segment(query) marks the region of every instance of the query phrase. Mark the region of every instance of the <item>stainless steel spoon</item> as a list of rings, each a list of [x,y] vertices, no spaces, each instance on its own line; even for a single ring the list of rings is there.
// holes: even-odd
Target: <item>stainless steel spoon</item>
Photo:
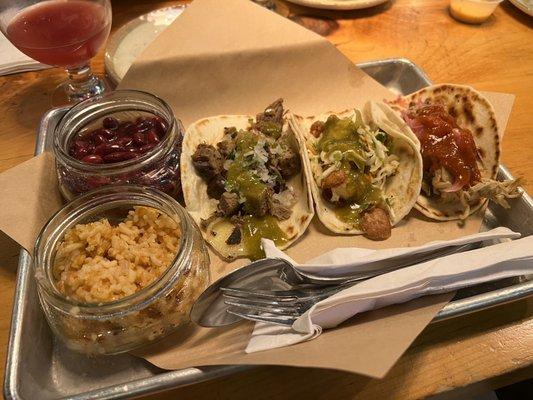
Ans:
[[[196,301],[192,308],[190,316],[193,322],[201,326],[208,327],[218,327],[232,324],[241,320],[241,318],[226,312],[228,308],[224,301],[220,287],[231,287],[254,290],[286,290],[293,287],[292,279],[298,276],[292,273],[294,270],[288,262],[280,259],[263,259],[251,263],[240,268],[221,278],[209,286]]]

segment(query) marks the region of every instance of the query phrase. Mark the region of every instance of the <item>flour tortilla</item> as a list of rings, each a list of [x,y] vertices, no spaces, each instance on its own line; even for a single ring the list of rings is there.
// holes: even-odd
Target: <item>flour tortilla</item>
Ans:
[[[425,88],[397,100],[392,106],[396,111],[401,112],[414,105],[422,103],[443,105],[450,114],[455,117],[458,125],[469,130],[472,134],[478,151],[479,157],[477,163],[482,179],[496,179],[500,155],[500,137],[493,107],[485,97],[474,89],[468,86],[445,84],[440,84]],[[460,202],[443,202],[440,197],[434,196],[429,197],[421,193],[414,207],[430,218],[438,220],[451,220],[461,218],[465,211],[465,205]],[[486,199],[480,198],[469,201],[469,214],[476,212],[485,204]]]
[[[216,147],[217,143],[223,140],[225,127],[234,127],[245,130],[250,126],[250,120],[255,120],[255,117],[247,115],[221,115],[202,119],[190,125],[184,136],[181,160],[181,178],[185,203],[188,211],[197,224],[211,217],[217,209],[218,201],[208,197],[207,192],[207,184],[196,171],[192,162],[192,156],[199,144],[210,144]],[[279,226],[289,240],[279,248],[286,248],[296,241],[306,230],[314,214],[314,209],[308,181],[304,172],[304,163],[301,159],[302,170],[287,181],[287,185],[293,188],[298,200],[292,209],[292,213],[289,219],[278,222]],[[246,256],[242,245],[227,245],[225,241],[233,229],[233,224],[223,218],[217,218],[210,223],[207,229],[202,229],[202,233],[205,239],[222,258],[229,260]],[[294,143],[301,157],[301,143],[298,138],[291,130],[288,123],[284,123],[283,132],[287,132],[295,137]]]
[[[406,134],[402,133],[402,129],[411,130],[400,118],[389,119],[386,114],[394,114],[387,105],[381,103],[367,102],[362,113],[364,122],[374,128],[380,128],[390,136],[393,141],[393,149],[392,154],[398,155],[400,164],[397,173],[387,179],[384,189],[385,194],[392,197],[393,201],[391,208],[391,225],[395,225],[407,215],[414,205],[421,188],[422,172],[422,163],[418,141],[412,132],[410,133],[416,141],[409,138]],[[363,234],[364,232],[339,219],[335,213],[335,208],[322,197],[320,189],[313,175],[309,153],[309,146],[315,139],[310,132],[311,125],[317,121],[325,122],[329,116],[335,115],[341,118],[355,118],[356,114],[353,109],[341,112],[331,112],[315,116],[308,117],[292,116],[291,124],[301,137],[306,146],[302,146],[307,173],[316,207],[317,216],[327,229],[335,233],[352,235]]]

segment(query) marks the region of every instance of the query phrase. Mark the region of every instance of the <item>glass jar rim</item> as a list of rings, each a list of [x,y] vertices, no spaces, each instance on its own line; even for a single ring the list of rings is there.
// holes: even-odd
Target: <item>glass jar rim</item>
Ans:
[[[127,173],[132,167],[136,167],[141,163],[150,163],[161,156],[161,151],[165,154],[172,150],[173,144],[176,138],[183,130],[181,123],[177,121],[170,106],[161,98],[153,94],[144,91],[128,89],[118,90],[89,98],[76,104],[68,110],[60,119],[54,131],[54,154],[56,158],[64,164],[85,172],[106,174]],[[95,164],[85,163],[71,156],[66,148],[66,145],[70,139],[65,141],[65,147],[62,142],[64,135],[60,133],[64,130],[66,125],[73,119],[85,113],[95,112],[102,107],[110,106],[112,103],[105,103],[106,99],[111,102],[116,96],[124,96],[126,101],[130,101],[133,107],[133,99],[140,96],[144,96],[152,102],[152,105],[158,107],[162,113],[167,114],[166,118],[169,125],[167,133],[159,143],[140,157],[114,163],[104,164]],[[128,109],[124,109],[120,111],[125,111]]]
[[[65,312],[71,312],[74,307],[78,315],[97,319],[114,317],[130,313],[144,308],[155,301],[163,294],[172,288],[175,283],[182,275],[192,252],[192,238],[191,231],[193,227],[186,211],[176,200],[159,190],[138,185],[119,185],[99,188],[86,193],[67,204],[54,214],[40,231],[34,248],[34,270],[37,283],[45,295],[48,303]],[[181,235],[177,251],[169,267],[157,278],[147,286],[132,294],[110,302],[94,303],[85,303],[73,300],[60,293],[51,281],[50,269],[54,260],[56,248],[67,230],[94,213],[94,207],[104,204],[115,204],[115,207],[107,207],[106,210],[114,209],[119,205],[127,205],[131,207],[138,205],[152,207],[174,219],[180,225]],[[123,200],[117,199],[112,202],[113,197],[129,195],[135,198]],[[53,226],[59,222],[59,227]],[[160,206],[155,203],[160,201]]]

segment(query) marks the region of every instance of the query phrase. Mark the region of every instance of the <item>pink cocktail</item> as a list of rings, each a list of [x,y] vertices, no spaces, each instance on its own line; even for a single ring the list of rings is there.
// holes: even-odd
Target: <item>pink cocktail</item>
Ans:
[[[106,40],[109,34],[111,25],[111,10],[108,0],[48,0],[24,7],[23,1],[13,1],[9,7],[1,5],[6,10],[1,10],[0,19],[2,30],[6,36],[17,48],[30,57],[45,64],[66,68],[70,79],[65,88],[70,101],[76,101],[104,92],[104,85],[102,81],[91,73],[89,65],[91,58],[95,56]],[[13,8],[18,8],[17,12],[13,13]]]

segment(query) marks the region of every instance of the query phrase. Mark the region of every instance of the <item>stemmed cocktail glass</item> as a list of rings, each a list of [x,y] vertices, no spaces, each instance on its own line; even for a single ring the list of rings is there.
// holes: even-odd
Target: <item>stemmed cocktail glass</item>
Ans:
[[[0,28],[6,37],[21,51],[33,59],[45,64],[65,68],[68,75],[68,81],[59,86],[53,94],[53,104],[73,103],[101,93],[105,90],[105,83],[91,72],[90,60],[94,57],[105,42],[109,34],[111,25],[111,8],[109,0],[0,0]]]

